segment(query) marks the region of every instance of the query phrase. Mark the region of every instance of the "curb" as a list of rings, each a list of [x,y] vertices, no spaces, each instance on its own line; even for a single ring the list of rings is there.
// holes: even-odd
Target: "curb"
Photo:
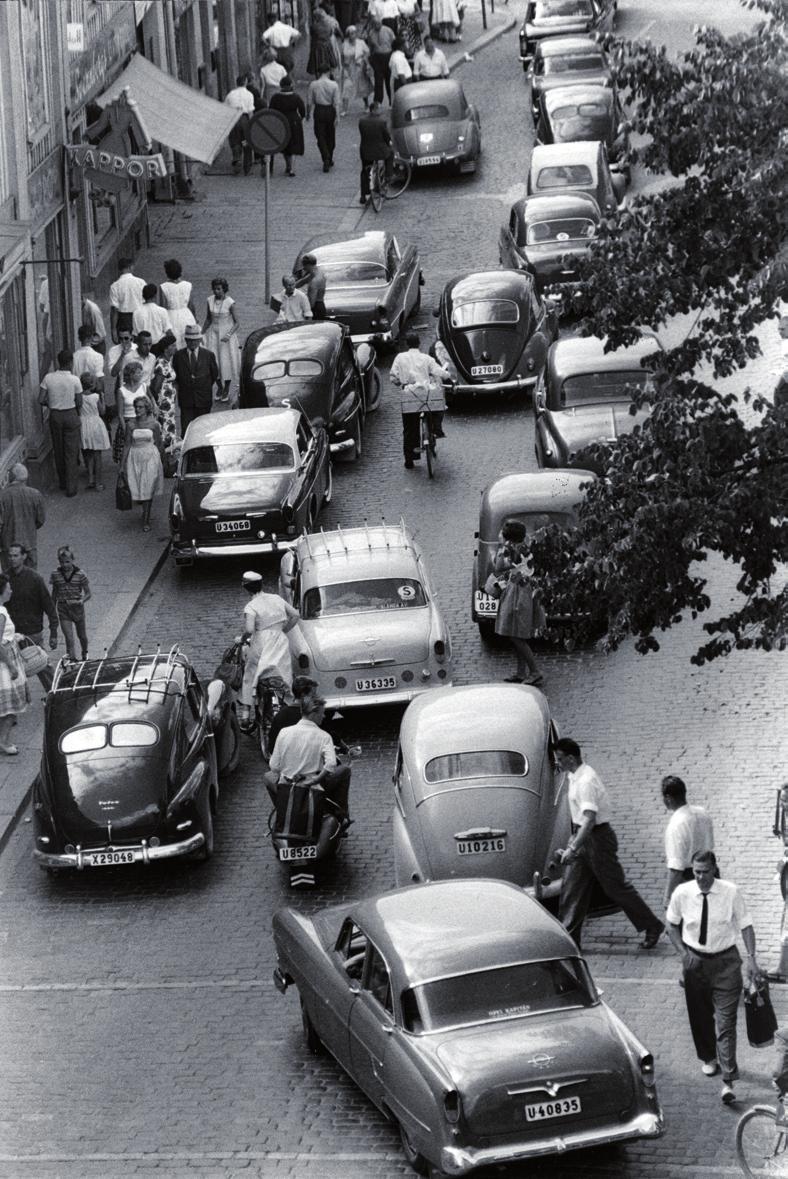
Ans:
[[[486,31],[472,43],[465,45],[453,55],[447,59],[450,74],[460,66],[466,64],[466,55],[474,55],[485,48],[505,33],[515,28],[518,22],[516,17],[510,17],[504,23]]]

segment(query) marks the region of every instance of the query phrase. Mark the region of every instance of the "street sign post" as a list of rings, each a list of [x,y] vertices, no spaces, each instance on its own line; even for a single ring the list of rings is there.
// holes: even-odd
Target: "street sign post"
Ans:
[[[271,166],[271,157],[285,148],[289,142],[291,132],[288,120],[281,112],[270,109],[263,109],[249,119],[247,137],[253,149],[264,157],[264,297],[267,305],[270,301],[271,296],[270,283],[269,218],[269,182]]]

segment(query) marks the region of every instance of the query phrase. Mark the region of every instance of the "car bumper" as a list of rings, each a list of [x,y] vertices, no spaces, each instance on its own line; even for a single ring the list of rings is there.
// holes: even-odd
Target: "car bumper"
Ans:
[[[537,382],[537,374],[533,376],[504,381],[474,384],[458,383],[449,387],[449,393],[464,393],[477,394],[511,392],[522,390],[531,390]]]
[[[203,833],[199,832],[186,840],[165,845],[151,846],[144,839],[139,846],[125,847],[78,849],[73,853],[50,853],[41,851],[37,848],[33,850],[33,858],[41,865],[48,868],[71,868],[82,870],[87,866],[84,861],[84,857],[87,852],[122,851],[132,851],[139,855],[137,861],[147,865],[151,862],[185,856],[198,850],[205,842]]]
[[[407,704],[418,696],[437,688],[444,688],[454,686],[451,678],[440,680],[432,677],[429,682],[415,685],[408,688],[387,689],[376,692],[363,692],[335,694],[327,691],[322,693],[326,701],[326,709],[342,709],[393,704]]]
[[[406,156],[401,158],[414,168],[424,167],[425,169],[447,165],[456,164],[472,163],[476,158],[475,152],[464,148],[452,151],[429,153],[425,151],[424,156]],[[421,164],[420,159],[427,158],[434,160],[435,156],[440,156],[438,161],[427,164]]]
[[[363,343],[380,344],[392,343],[393,339],[393,334],[391,330],[386,331],[372,331],[365,333],[361,333],[351,334],[350,339],[355,344]]]
[[[298,538],[294,536],[268,541],[260,540],[254,543],[234,543],[219,545],[197,542],[185,544],[172,545],[172,552],[176,565],[192,565],[196,559],[217,558],[227,556],[249,556],[281,552],[293,548]]]
[[[448,1175],[463,1175],[476,1168],[510,1163],[546,1155],[561,1154],[570,1150],[590,1148],[640,1138],[655,1138],[661,1136],[664,1130],[663,1114],[659,1113],[642,1113],[623,1124],[598,1129],[542,1138],[526,1144],[513,1143],[505,1146],[484,1148],[444,1147],[441,1153],[440,1167]]]

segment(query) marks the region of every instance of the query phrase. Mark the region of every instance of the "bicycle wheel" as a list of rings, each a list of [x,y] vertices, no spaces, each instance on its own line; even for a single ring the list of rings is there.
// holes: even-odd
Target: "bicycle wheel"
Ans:
[[[755,1106],[745,1112],[738,1122],[736,1133],[736,1148],[738,1161],[744,1175],[751,1179],[759,1179],[763,1176],[785,1176],[788,1172],[788,1130],[776,1126],[776,1110],[768,1106]]]
[[[379,213],[383,203],[383,194],[381,189],[381,185],[383,181],[383,165],[379,162],[372,165],[370,169],[370,202],[376,213]]]
[[[384,168],[381,186],[383,195],[387,200],[395,199],[403,193],[410,183],[412,172],[411,165],[406,161],[395,159],[393,165],[390,179],[386,177]]]
[[[426,460],[427,472],[430,479],[434,478],[435,445],[429,418],[427,414],[422,414],[420,420],[420,446]]]

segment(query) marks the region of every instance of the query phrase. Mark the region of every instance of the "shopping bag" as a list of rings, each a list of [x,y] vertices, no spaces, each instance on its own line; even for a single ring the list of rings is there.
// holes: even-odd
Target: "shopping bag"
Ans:
[[[283,782],[277,787],[276,798],[276,819],[275,834],[279,837],[307,844],[316,842],[319,834],[322,818],[323,792],[310,785],[287,782]]]
[[[754,1047],[768,1047],[774,1043],[774,1035],[778,1025],[770,998],[768,981],[762,977],[745,992],[744,1000],[747,1034],[750,1045]]]
[[[120,511],[128,511],[132,509],[132,499],[130,490],[124,474],[122,472],[118,477],[116,485],[115,498],[116,509]]]

